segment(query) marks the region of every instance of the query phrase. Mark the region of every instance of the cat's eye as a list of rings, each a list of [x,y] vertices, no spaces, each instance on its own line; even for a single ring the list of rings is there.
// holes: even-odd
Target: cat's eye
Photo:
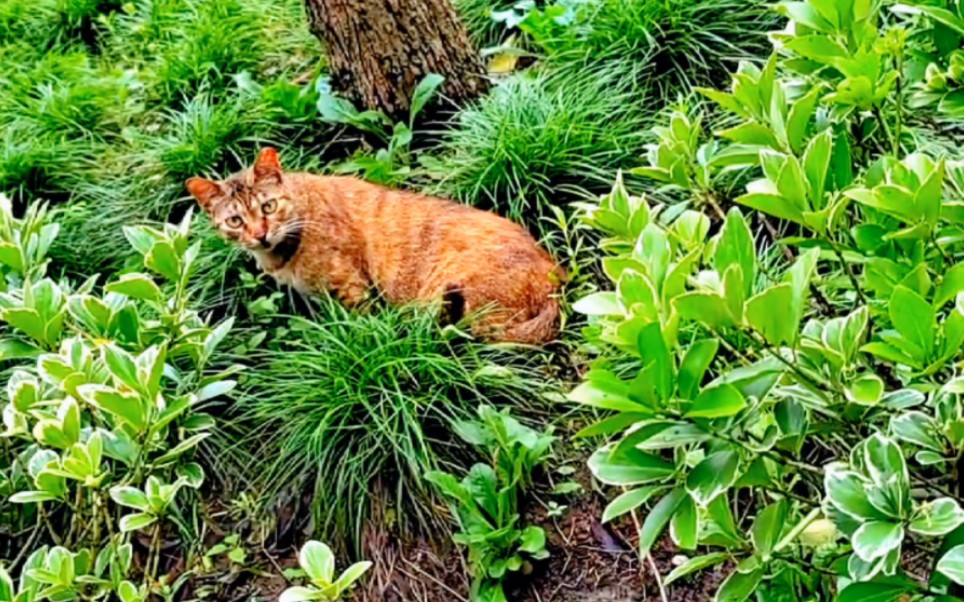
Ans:
[[[234,215],[227,218],[226,222],[229,227],[234,228],[239,228],[243,225],[244,221],[239,215]]]
[[[276,210],[277,206],[277,201],[274,199],[272,199],[267,201],[262,204],[261,209],[262,213],[266,215],[272,213]]]

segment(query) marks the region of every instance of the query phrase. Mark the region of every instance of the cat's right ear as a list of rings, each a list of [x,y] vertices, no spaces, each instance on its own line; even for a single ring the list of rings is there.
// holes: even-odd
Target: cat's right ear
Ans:
[[[221,195],[222,191],[219,185],[215,182],[204,178],[196,177],[192,177],[186,181],[186,187],[188,191],[197,201],[202,208],[208,209],[215,198]]]

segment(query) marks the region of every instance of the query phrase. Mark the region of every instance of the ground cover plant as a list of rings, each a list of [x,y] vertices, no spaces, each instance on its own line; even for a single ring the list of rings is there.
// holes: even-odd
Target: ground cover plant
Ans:
[[[958,478],[959,364],[964,332],[964,297],[958,266],[960,219],[955,157],[932,157],[916,150],[919,116],[908,110],[902,91],[917,86],[906,64],[918,59],[916,35],[940,45],[961,35],[955,14],[941,8],[870,3],[812,1],[778,6],[791,25],[773,38],[778,50],[761,66],[742,63],[729,91],[701,90],[735,125],[719,132],[704,132],[697,113],[670,112],[639,174],[683,190],[687,203],[662,207],[628,195],[620,182],[598,205],[587,207],[587,219],[608,236],[605,268],[616,289],[583,298],[575,309],[596,317],[586,336],[610,350],[570,395],[574,401],[616,412],[584,432],[612,438],[588,462],[597,479],[625,489],[606,509],[607,520],[643,508],[638,546],[645,555],[667,527],[675,544],[694,553],[667,581],[726,562],[731,563],[716,599],[891,599],[955,595],[964,578],[957,568],[964,515]],[[735,199],[719,193],[719,181],[733,169],[750,170],[754,178]],[[606,367],[617,358],[633,359],[618,371]],[[784,223],[782,239],[771,239],[775,221]],[[925,550],[924,558],[908,567],[907,555]],[[781,261],[765,261],[768,254],[782,247]]]
[[[953,600],[964,589],[960,470],[964,270],[960,269],[964,172],[959,145],[964,17],[957,2],[822,0],[777,3],[679,0],[459,0],[456,5],[492,70],[493,90],[442,122],[424,118],[443,81],[430,74],[412,92],[412,115],[395,120],[350,106],[330,92],[321,50],[297,0],[0,1],[0,56],[12,67],[0,73],[0,333],[3,421],[0,455],[0,600],[467,599]],[[264,142],[280,148],[288,168],[345,174],[450,197],[511,216],[543,240],[569,271],[563,340],[542,350],[485,345],[438,320],[439,308],[391,308],[377,301],[353,312],[325,299],[305,300],[276,286],[189,210],[184,177],[225,174],[245,165]]]

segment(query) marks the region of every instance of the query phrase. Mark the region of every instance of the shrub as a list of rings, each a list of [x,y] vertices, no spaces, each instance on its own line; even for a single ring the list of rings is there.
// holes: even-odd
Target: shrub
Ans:
[[[391,494],[402,530],[438,523],[421,477],[426,471],[450,465],[462,455],[448,437],[453,420],[465,418],[481,400],[534,404],[541,389],[535,376],[523,368],[499,368],[494,360],[507,355],[473,341],[453,341],[439,328],[433,311],[387,308],[368,314],[351,313],[332,301],[323,306],[323,319],[291,318],[275,336],[272,348],[264,349],[261,329],[252,334],[256,340],[242,348],[255,361],[237,404],[238,427],[247,432],[243,446],[252,452],[251,476],[258,490],[273,493],[308,483],[314,488],[313,508],[320,531],[357,542],[366,523],[366,510],[376,482],[380,481]]]
[[[952,161],[924,155],[915,149],[903,96],[915,83],[901,67],[913,50],[914,22],[894,22],[881,5],[842,1],[781,4],[793,25],[774,38],[779,49],[763,67],[741,64],[730,91],[702,90],[737,122],[710,139],[694,119],[674,111],[638,173],[682,191],[688,205],[663,207],[629,195],[620,183],[585,215],[606,236],[604,268],[614,290],[594,293],[573,306],[593,320],[587,340],[607,351],[569,398],[612,413],[583,432],[609,438],[588,462],[599,481],[623,489],[605,510],[606,521],[646,507],[640,530],[640,553],[647,554],[667,527],[675,544],[694,556],[667,576],[666,583],[728,560],[736,562],[717,591],[717,599],[826,599],[855,600],[940,595],[963,583],[959,476],[961,389],[957,370],[964,341],[964,280],[960,262],[961,190]],[[756,176],[739,198],[729,199],[719,188],[720,179],[736,168]],[[779,241],[754,239],[750,224],[765,226],[778,219],[792,236]],[[926,556],[931,575],[925,583],[903,568],[909,553]],[[771,245],[782,245],[787,259],[765,266],[759,259]],[[751,210],[748,218],[733,202]]]
[[[186,224],[165,226],[164,230],[132,226],[124,231],[149,273],[132,271],[109,281],[100,295],[94,292],[94,279],[78,284],[46,278],[46,253],[59,230],[41,204],[33,204],[22,219],[13,218],[10,203],[0,196],[1,271],[4,292],[0,296],[0,318],[5,324],[1,346],[7,366],[7,397],[3,409],[3,451],[0,457],[0,487],[14,508],[5,505],[4,517],[10,525],[36,524],[5,541],[12,568],[22,572],[16,587],[6,567],[0,570],[0,591],[10,600],[105,599],[112,595],[124,601],[145,601],[163,585],[158,582],[162,539],[171,528],[186,532],[182,491],[201,487],[204,470],[190,458],[197,445],[212,433],[213,417],[196,411],[197,404],[232,390],[231,370],[214,373],[208,368],[231,323],[208,324],[190,306],[186,293],[197,246],[188,244]],[[138,530],[150,535],[146,556],[134,563],[133,537]],[[138,586],[134,565],[141,567],[142,584]]]
[[[566,201],[608,184],[612,171],[628,165],[641,152],[645,127],[650,121],[643,106],[644,98],[629,84],[620,80],[616,71],[588,69],[579,75],[562,77],[546,73],[522,73],[512,77],[495,88],[490,95],[460,114],[452,131],[445,135],[438,160],[430,163],[430,169],[440,180],[436,188],[440,193],[475,205],[493,207],[518,220],[526,218],[535,223],[540,215],[551,215],[548,207],[564,205]]]

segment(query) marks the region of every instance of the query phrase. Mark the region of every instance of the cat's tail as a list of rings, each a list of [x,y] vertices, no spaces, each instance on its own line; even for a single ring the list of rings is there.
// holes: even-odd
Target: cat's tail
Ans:
[[[548,297],[538,314],[526,321],[509,326],[501,334],[499,338],[503,341],[525,344],[539,345],[553,341],[558,334],[559,312],[559,301],[554,297]]]

